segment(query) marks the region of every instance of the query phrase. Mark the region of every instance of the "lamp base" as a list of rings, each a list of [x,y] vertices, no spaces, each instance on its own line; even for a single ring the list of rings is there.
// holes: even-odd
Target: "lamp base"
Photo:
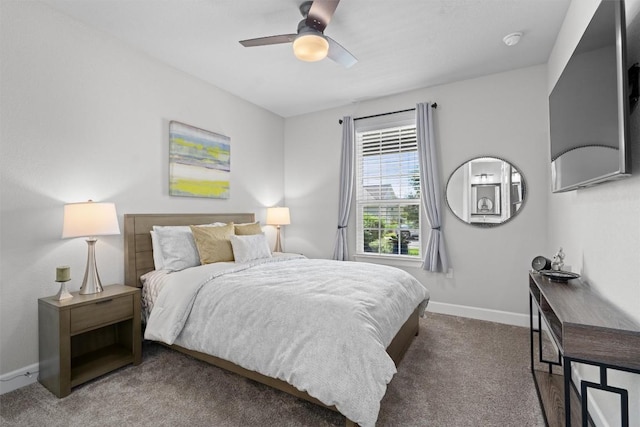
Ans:
[[[281,242],[281,234],[280,227],[278,224],[277,229],[276,243],[275,245],[274,252],[283,252],[283,250]]]
[[[60,289],[59,291],[53,298],[58,301],[65,300],[73,297],[68,291],[66,287],[66,281],[61,281],[63,282],[57,282],[60,283]]]
[[[99,293],[103,291],[103,288],[98,274],[95,257],[95,245],[98,239],[92,238],[86,239],[88,246],[88,251],[87,264],[82,284],[79,293],[83,295]]]

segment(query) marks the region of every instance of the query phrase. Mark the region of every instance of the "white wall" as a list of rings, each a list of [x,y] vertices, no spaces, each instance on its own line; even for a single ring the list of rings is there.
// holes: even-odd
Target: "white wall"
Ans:
[[[72,273],[71,290],[80,289],[87,251],[84,239],[61,240],[63,203],[90,200],[115,202],[122,225],[123,213],[166,212],[254,212],[264,222],[265,206],[275,205],[283,199],[283,146],[284,122],[282,118],[125,47],[120,42],[68,18],[37,2],[1,0],[1,21],[1,174],[0,373],[6,373],[38,361],[37,298],[56,294],[55,267],[70,264]],[[168,123],[176,120],[229,136],[231,140],[231,198],[227,200],[168,197]],[[106,236],[97,243],[97,260],[102,282],[108,284],[123,281],[123,236]]]
[[[486,155],[500,157],[511,162],[521,170],[528,184],[528,194],[526,204],[516,218],[504,225],[490,229],[476,228],[455,219],[443,201],[443,228],[454,272],[454,279],[446,279],[443,274],[427,273],[417,268],[407,269],[427,285],[435,302],[498,310],[528,315],[528,286],[527,271],[534,256],[545,252],[546,244],[548,178],[546,66],[537,66],[460,82],[418,90],[386,98],[287,119],[285,126],[285,199],[291,210],[292,224],[287,227],[287,251],[300,252],[312,257],[328,258],[332,256],[337,223],[341,129],[337,120],[347,114],[356,117],[415,107],[416,102],[438,102],[435,118],[443,194],[447,178],[460,164],[474,157]],[[354,227],[350,227],[350,250],[353,255],[355,240]]]
[[[632,171],[634,175],[628,179],[561,194],[549,194],[549,220],[547,254],[552,254],[562,245],[566,254],[565,263],[569,264],[595,289],[640,322],[640,107],[631,116]],[[569,8],[563,25],[548,63],[548,92],[551,91],[561,72],[598,5],[600,0],[573,0]],[[640,0],[626,0],[627,24],[634,30],[626,36],[629,43],[628,57],[629,65],[640,60]],[[640,425],[640,378],[636,376],[611,374],[610,380],[613,385],[620,385],[630,389],[631,425]],[[600,397],[597,401],[605,423],[619,426],[619,401]],[[583,368],[580,373],[592,379],[597,379],[597,373]]]
[[[630,119],[631,128],[630,137],[632,152],[632,168],[633,176],[627,179],[581,190],[558,194],[549,194],[549,244],[547,253],[551,253],[562,246],[567,256],[564,262],[574,266],[574,270],[579,272],[597,289],[640,322],[640,213],[640,109],[636,109]],[[599,3],[598,0],[574,0],[571,4],[564,24],[548,63],[548,93],[552,88]],[[630,0],[626,8],[636,12],[635,16],[627,16],[627,24],[633,24],[635,33],[628,35],[629,48],[628,53],[628,63],[640,62],[640,16],[637,12],[640,0]]]
[[[344,115],[360,116],[413,107],[416,102],[431,101],[440,104],[435,114],[443,188],[450,173],[471,157],[491,155],[505,158],[521,169],[528,185],[528,199],[521,213],[511,222],[495,229],[480,229],[461,223],[443,206],[445,232],[455,278],[408,269],[429,287],[434,302],[527,314],[527,270],[534,255],[551,253],[563,245],[569,263],[622,309],[640,319],[640,178],[638,174],[628,180],[560,195],[549,195],[547,94],[596,6],[596,0],[573,1],[549,64],[411,92],[285,120],[145,56],[38,3],[1,0],[0,191],[0,374],[37,362],[37,298],[56,293],[55,266],[72,265],[72,291],[79,288],[86,255],[86,244],[81,239],[61,240],[62,204],[89,199],[115,202],[121,219],[123,213],[158,212],[253,211],[264,221],[264,208],[285,199],[292,212],[292,224],[284,228],[286,250],[324,258],[331,257],[336,232],[339,162],[341,129],[336,121]],[[168,120],[178,120],[232,137],[232,197],[228,201],[168,197]],[[104,284],[123,280],[122,236],[100,238],[97,250],[99,268]],[[634,170],[640,171],[638,112],[634,119]],[[628,9],[638,12],[640,0],[627,0]]]

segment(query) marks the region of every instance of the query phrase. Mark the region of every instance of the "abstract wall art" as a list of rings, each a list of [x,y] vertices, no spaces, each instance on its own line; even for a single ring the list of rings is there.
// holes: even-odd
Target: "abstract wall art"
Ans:
[[[174,196],[201,197],[205,198],[228,199],[230,195],[230,141],[229,137],[171,120],[169,124],[169,195]]]

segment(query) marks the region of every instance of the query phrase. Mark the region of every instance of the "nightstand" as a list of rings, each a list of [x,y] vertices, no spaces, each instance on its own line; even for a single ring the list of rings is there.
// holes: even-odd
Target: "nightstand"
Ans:
[[[71,388],[131,363],[138,365],[141,361],[141,312],[140,289],[121,285],[104,286],[104,292],[88,295],[81,295],[77,292],[72,293],[73,299],[58,301],[52,297],[40,298],[38,302],[39,334],[39,382],[59,398],[70,395]]]

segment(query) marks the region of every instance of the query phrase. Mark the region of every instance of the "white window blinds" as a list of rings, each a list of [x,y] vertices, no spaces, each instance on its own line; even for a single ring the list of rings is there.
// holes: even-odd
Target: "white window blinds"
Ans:
[[[415,124],[356,131],[357,216],[358,232],[357,246],[358,253],[394,256],[420,256],[420,185],[416,130]]]

